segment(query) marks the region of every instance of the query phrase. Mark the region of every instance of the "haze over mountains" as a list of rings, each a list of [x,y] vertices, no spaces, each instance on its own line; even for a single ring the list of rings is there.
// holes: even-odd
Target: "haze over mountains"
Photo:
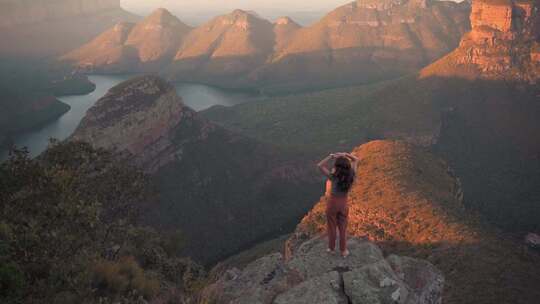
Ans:
[[[122,9],[120,5],[120,0],[54,0],[50,1],[38,0],[2,0],[0,4],[0,41],[4,42],[0,46],[0,54],[3,58],[10,57],[31,57],[46,58],[52,56],[57,56],[79,46],[106,29],[121,21],[135,21],[140,18]]]
[[[453,2],[386,0],[382,2],[357,1],[334,10],[314,25],[302,29],[291,18],[281,18],[272,23],[251,12],[236,10],[229,14],[217,17],[186,34],[184,30],[179,30],[174,36],[181,41],[174,57],[165,52],[159,59],[164,63],[162,67],[154,66],[154,71],[159,71],[172,80],[183,81],[194,81],[232,87],[266,87],[275,89],[302,88],[342,85],[352,83],[366,82],[393,77],[416,70],[453,49],[457,44],[461,36],[469,27],[468,21],[469,7],[467,3],[457,4]],[[93,57],[96,53],[116,53],[118,45],[106,42],[113,28],[88,44],[62,57],[81,69],[90,71],[111,72],[140,70],[140,59],[133,58],[128,41],[118,41],[125,49],[125,54],[104,61]],[[171,45],[171,36],[162,36],[160,40],[144,41],[148,48],[161,48],[163,44]],[[155,23],[149,16],[144,22],[148,26]],[[121,26],[129,33],[129,25]]]

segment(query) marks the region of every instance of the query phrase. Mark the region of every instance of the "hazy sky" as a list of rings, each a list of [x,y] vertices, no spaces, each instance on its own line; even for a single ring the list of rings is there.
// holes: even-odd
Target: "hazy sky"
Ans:
[[[235,9],[253,10],[262,16],[269,19],[273,19],[283,16],[290,16],[298,22],[305,24],[315,21],[331,10],[339,6],[352,2],[354,0],[121,0],[124,8],[140,15],[146,15],[156,8],[163,7],[168,9],[185,22],[195,25],[208,20],[212,17],[229,12]]]
[[[122,0],[122,4],[125,8],[137,10],[146,9],[150,7],[162,6],[173,9],[202,10],[228,10],[238,8],[249,10],[262,9],[301,10],[321,10],[333,8],[346,3],[351,2],[351,0],[149,0]]]
[[[140,15],[146,15],[155,8],[162,7],[167,8],[185,22],[195,25],[208,20],[212,17],[229,12],[237,8],[247,10],[251,10],[255,11],[265,18],[272,19],[285,15],[290,16],[297,21],[301,23],[309,23],[319,18],[327,12],[341,5],[351,2],[351,0],[122,0],[122,6],[126,9]]]

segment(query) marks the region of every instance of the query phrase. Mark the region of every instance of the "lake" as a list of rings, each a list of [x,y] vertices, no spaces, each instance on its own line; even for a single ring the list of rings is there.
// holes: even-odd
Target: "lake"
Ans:
[[[14,139],[14,142],[17,147],[28,147],[31,156],[34,157],[38,155],[46,149],[50,138],[55,138],[60,140],[64,140],[72,134],[86,113],[89,108],[93,106],[98,99],[105,95],[110,88],[134,76],[132,75],[90,75],[88,79],[96,85],[96,89],[91,93],[86,95],[82,95],[58,97],[58,99],[69,105],[71,109],[61,117],[47,124],[40,128],[27,133],[21,134]],[[175,86],[178,93],[182,98],[185,104],[196,111],[200,111],[215,105],[231,106],[237,104],[245,102],[254,97],[252,94],[235,91],[231,91],[200,84],[177,83]],[[7,151],[0,151],[0,160],[5,160],[7,156]]]

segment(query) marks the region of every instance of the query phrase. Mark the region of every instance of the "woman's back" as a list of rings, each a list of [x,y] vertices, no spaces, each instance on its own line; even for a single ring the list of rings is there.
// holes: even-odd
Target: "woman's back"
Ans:
[[[345,190],[340,187],[339,188],[338,181],[335,177],[331,176],[327,179],[326,183],[326,187],[325,194],[327,197],[334,196],[346,196],[348,193],[349,189]]]

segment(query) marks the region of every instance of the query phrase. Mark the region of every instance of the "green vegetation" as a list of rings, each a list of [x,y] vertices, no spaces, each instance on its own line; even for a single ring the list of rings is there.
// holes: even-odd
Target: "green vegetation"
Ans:
[[[492,222],[510,231],[539,230],[540,214],[538,207],[540,192],[538,187],[540,164],[536,151],[540,148],[539,142],[530,136],[540,131],[538,97],[540,90],[538,86],[524,86],[506,82],[488,81],[472,81],[456,78],[435,78],[417,79],[414,75],[404,78],[371,85],[329,90],[313,93],[270,98],[227,108],[215,107],[202,112],[203,116],[224,127],[285,149],[292,153],[303,154],[314,161],[333,151],[346,151],[374,139],[406,139],[432,148],[454,168],[464,185],[466,204],[479,211]]]
[[[432,104],[425,104],[426,100],[431,101],[434,95],[415,83],[415,76],[369,85],[327,90],[321,92],[275,97],[264,100],[239,105],[229,108],[217,107],[201,112],[205,117],[228,128],[265,142],[298,152],[307,152],[316,157],[328,152],[338,150],[349,150],[367,141],[383,137],[385,130],[392,128],[399,129],[403,132],[412,131],[424,132],[432,127],[431,122],[420,119],[423,115],[432,114]],[[407,104],[400,103],[406,99]],[[408,121],[402,121],[404,117]]]
[[[163,246],[170,246],[171,241],[154,230],[138,224],[142,212],[147,209],[154,197],[148,185],[147,177],[118,156],[103,150],[95,150],[85,143],[54,143],[39,159],[30,159],[25,151],[15,151],[9,160],[0,166],[0,303],[134,303],[140,299],[166,297],[170,290],[180,290],[185,295],[204,275],[203,269],[188,259],[168,255]]]

